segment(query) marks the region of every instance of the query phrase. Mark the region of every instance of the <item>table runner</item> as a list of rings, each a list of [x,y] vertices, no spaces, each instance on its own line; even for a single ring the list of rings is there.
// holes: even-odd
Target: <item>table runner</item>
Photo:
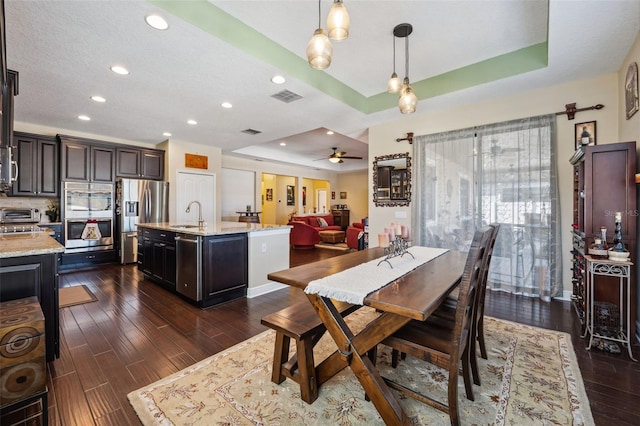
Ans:
[[[362,305],[365,297],[369,294],[381,288],[431,260],[447,252],[448,249],[414,246],[407,249],[416,259],[408,255],[393,258],[388,261],[393,265],[393,269],[385,262],[377,264],[386,257],[379,258],[311,282],[307,285],[305,292],[349,303]]]

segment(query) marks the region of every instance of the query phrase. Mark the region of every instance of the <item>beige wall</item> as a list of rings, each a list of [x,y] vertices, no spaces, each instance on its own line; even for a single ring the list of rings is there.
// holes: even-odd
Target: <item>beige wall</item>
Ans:
[[[368,201],[369,193],[372,187],[369,185],[368,172],[364,170],[356,172],[345,173],[338,175],[337,184],[334,189],[336,192],[336,200],[331,200],[331,205],[338,204],[347,204],[350,211],[350,223],[357,222],[368,215]],[[343,200],[339,199],[340,192],[347,192],[347,199]]]
[[[617,74],[608,74],[591,79],[571,82],[561,85],[513,95],[444,111],[430,111],[428,102],[421,102],[419,112],[405,118],[398,112],[399,120],[371,128],[369,134],[369,159],[380,155],[407,152],[412,152],[412,146],[406,142],[390,144],[389,142],[410,132],[421,135],[471,127],[477,125],[500,122],[508,120],[551,113],[564,110],[564,105],[575,102],[578,108],[590,106],[600,103],[606,106],[601,110],[594,110],[578,113],[574,120],[568,120],[566,115],[557,116],[558,168],[561,213],[560,226],[562,231],[563,281],[565,290],[571,291],[570,236],[570,226],[572,222],[572,167],[568,160],[574,152],[574,124],[582,122],[597,120],[597,144],[618,142],[618,115],[619,95]],[[411,219],[410,207],[375,207],[370,196],[369,201],[370,234],[375,236],[389,223],[393,221],[410,224]],[[398,219],[395,214],[403,215],[406,211],[407,219]],[[370,242],[375,245],[377,240],[371,237]],[[414,188],[421,183],[413,181]],[[368,170],[371,181],[372,170]]]

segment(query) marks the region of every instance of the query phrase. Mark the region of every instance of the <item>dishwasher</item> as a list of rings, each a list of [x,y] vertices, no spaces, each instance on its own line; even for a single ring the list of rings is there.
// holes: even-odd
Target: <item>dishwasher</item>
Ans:
[[[202,237],[196,235],[186,234],[178,234],[175,238],[177,267],[176,291],[181,294],[190,299],[198,302],[202,300],[202,241]]]

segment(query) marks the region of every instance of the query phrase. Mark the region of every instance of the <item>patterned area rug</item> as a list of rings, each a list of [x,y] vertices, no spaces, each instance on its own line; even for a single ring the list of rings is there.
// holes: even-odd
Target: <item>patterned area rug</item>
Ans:
[[[298,384],[288,379],[278,386],[270,381],[272,356],[275,332],[269,330],[177,373],[129,394],[129,400],[144,425],[360,425],[383,424],[373,404],[365,400],[362,388],[350,369],[345,369],[322,386],[318,400],[309,405],[300,400]],[[479,359],[482,386],[474,386],[475,402],[466,400],[462,378],[458,378],[461,423],[465,425],[592,425],[593,421],[588,401],[569,335],[486,317],[485,322],[489,360]],[[390,351],[380,346],[377,364],[384,376],[432,395],[440,395],[441,401],[446,401],[446,372],[424,362],[408,357],[395,369],[390,367]],[[415,425],[450,425],[446,414],[407,397],[397,395],[401,404]],[[376,313],[368,308],[363,308],[346,318],[352,329],[360,329]],[[335,349],[335,344],[326,334],[314,351],[316,362]]]
[[[321,242],[315,245],[316,248],[325,249],[337,250],[342,251],[346,251],[350,250],[348,247],[346,243],[331,243]]]

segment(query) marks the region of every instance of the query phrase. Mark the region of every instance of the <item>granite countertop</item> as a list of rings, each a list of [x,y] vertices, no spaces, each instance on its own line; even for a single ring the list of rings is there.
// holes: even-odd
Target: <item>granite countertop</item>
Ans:
[[[64,246],[60,244],[46,232],[25,232],[23,233],[16,233],[0,234],[0,258],[5,258],[36,255],[58,253],[64,252]]]
[[[227,221],[214,223],[201,228],[197,224],[191,223],[172,223],[168,222],[148,223],[137,224],[138,227],[168,231],[172,232],[183,233],[202,236],[211,236],[227,234],[242,233],[247,233],[278,230],[287,230],[292,227],[289,225],[264,224],[256,223],[234,222]]]

